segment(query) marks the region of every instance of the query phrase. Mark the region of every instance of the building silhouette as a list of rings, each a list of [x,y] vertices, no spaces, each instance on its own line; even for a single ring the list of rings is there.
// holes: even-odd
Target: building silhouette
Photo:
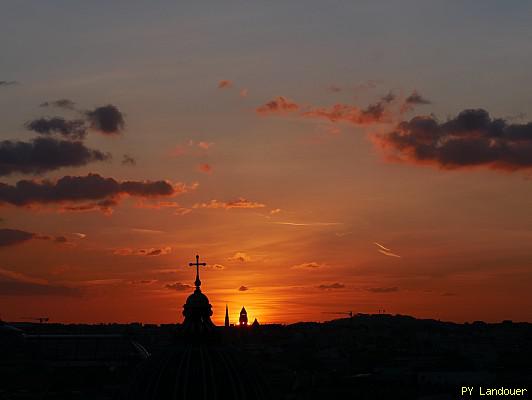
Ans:
[[[199,256],[196,256],[196,263],[191,263],[197,270],[194,292],[188,297],[183,307],[184,320],[181,329],[177,334],[176,343],[154,355],[142,366],[134,377],[123,398],[137,400],[155,399],[160,400],[189,399],[258,399],[268,399],[258,370],[248,357],[240,350],[223,342],[223,336],[210,319],[212,315],[212,308],[206,295],[200,290],[199,267],[205,263],[199,263]],[[226,327],[228,324],[228,310],[226,305]]]
[[[246,326],[248,325],[248,321],[247,312],[244,306],[240,312],[239,322],[240,326]]]
[[[225,323],[225,326],[226,328],[230,326],[229,316],[228,311],[228,307],[226,303]]]

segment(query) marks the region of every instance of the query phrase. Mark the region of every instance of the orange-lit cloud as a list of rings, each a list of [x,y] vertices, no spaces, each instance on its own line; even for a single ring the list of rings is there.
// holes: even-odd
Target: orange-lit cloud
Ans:
[[[298,264],[291,267],[292,269],[309,270],[316,270],[324,267],[325,265],[321,263],[315,262],[308,262],[306,263]]]
[[[366,109],[362,109],[356,106],[341,104],[336,104],[328,108],[324,107],[311,108],[311,109],[302,113],[302,116],[309,118],[321,118],[326,119],[332,122],[345,121],[357,125],[369,125],[379,123],[388,123],[392,121],[392,115],[381,102],[370,105]]]
[[[228,80],[220,80],[218,83],[218,87],[219,89],[230,88],[232,85],[233,84],[232,81]]]
[[[211,165],[207,163],[200,163],[198,167],[199,171],[203,172],[204,173],[211,173],[213,169]]]
[[[126,248],[114,249],[113,254],[121,256],[157,256],[170,254],[172,250],[170,246],[165,246],[167,247],[152,248],[134,249],[130,248]]]
[[[378,252],[386,256],[390,257],[401,258],[401,256],[392,252],[380,249]]]
[[[185,284],[178,282],[176,282],[172,284],[167,284],[166,283],[165,288],[170,289],[176,291],[187,291],[193,288],[191,287],[193,286],[186,284]]]
[[[235,200],[226,202],[220,201],[214,199],[207,203],[198,203],[193,206],[193,208],[220,209],[248,209],[263,208],[267,205],[257,202],[251,201],[241,197]]]
[[[341,225],[344,223],[336,222],[307,222],[309,223],[303,222],[294,222],[284,221],[280,221],[278,222],[273,222],[274,224],[292,226],[328,226]]]
[[[247,97],[249,92],[247,88],[242,88],[244,89],[241,89],[239,93],[241,97]]]
[[[243,262],[248,262],[252,260],[252,259],[247,253],[243,252],[236,252],[233,256],[229,257],[228,260],[229,261],[236,262],[234,261]]]
[[[238,290],[239,291],[243,292],[244,291],[248,291],[249,289],[249,287],[243,285],[239,287]]]
[[[206,150],[213,146],[215,144],[212,142],[201,141],[196,145],[201,148],[205,150]]]
[[[278,96],[278,97],[257,108],[256,112],[260,114],[273,114],[278,113],[282,114],[284,113],[295,112],[299,110],[299,105],[294,102],[283,96]]]

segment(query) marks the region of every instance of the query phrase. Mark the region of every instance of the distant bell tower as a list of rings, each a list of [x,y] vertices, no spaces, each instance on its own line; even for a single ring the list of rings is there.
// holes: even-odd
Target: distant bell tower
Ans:
[[[240,326],[246,326],[248,325],[248,321],[247,312],[245,309],[245,307],[242,307],[242,309],[240,313],[239,322]]]
[[[230,325],[229,319],[228,308],[227,303],[226,305],[225,322],[225,327],[229,327]]]

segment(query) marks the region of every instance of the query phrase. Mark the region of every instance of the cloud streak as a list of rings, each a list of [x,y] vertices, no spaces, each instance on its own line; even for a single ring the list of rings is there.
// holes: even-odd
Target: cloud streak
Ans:
[[[233,209],[250,209],[263,208],[267,206],[261,203],[248,200],[242,197],[235,200],[225,202],[214,199],[206,203],[197,203],[192,207],[198,209],[200,208],[209,209],[224,209],[228,210]]]
[[[59,296],[74,297],[79,296],[83,293],[80,288],[52,284],[44,280],[33,278],[23,274],[0,268],[0,295],[7,296]]]
[[[0,248],[14,245],[22,243],[33,239],[35,235],[32,233],[16,229],[0,229]]]
[[[305,263],[304,263],[292,266],[291,269],[306,270],[315,270],[323,268],[326,265],[316,262],[307,262]]]
[[[0,87],[4,87],[18,85],[19,83],[20,82],[14,81],[12,81],[0,80]]]
[[[345,285],[341,283],[335,282],[337,283],[327,284],[322,284],[316,287],[319,289],[324,290],[334,290],[341,289],[345,288]]]
[[[176,291],[186,291],[192,289],[192,286],[190,285],[179,282],[176,282],[172,284],[167,284],[166,283],[165,288]]]

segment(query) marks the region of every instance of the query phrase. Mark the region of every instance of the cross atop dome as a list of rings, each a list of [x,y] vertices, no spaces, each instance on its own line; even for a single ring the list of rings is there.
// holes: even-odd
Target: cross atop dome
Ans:
[[[200,263],[199,260],[200,255],[196,255],[196,262],[194,263],[189,263],[190,268],[191,267],[196,266],[196,278],[195,282],[196,290],[200,290],[199,287],[201,286],[201,282],[199,276],[199,267],[202,266],[206,266],[207,264],[203,262],[204,263]]]

